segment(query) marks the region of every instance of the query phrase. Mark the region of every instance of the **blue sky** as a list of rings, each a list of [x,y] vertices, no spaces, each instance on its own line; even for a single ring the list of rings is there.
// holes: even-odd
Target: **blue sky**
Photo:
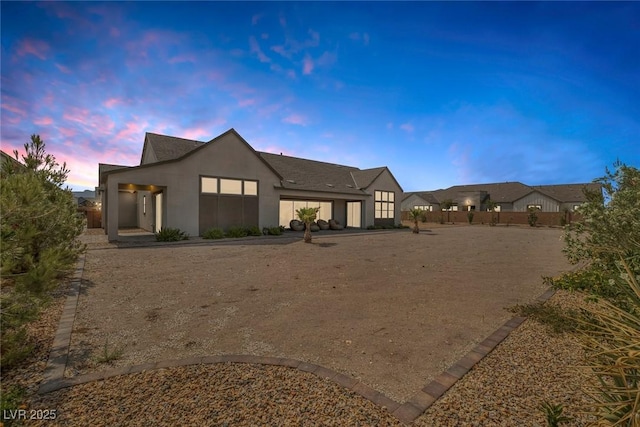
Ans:
[[[387,165],[406,191],[429,190],[460,184],[519,181],[530,185],[587,182],[599,177],[617,160],[640,167],[640,3],[630,2],[410,2],[298,3],[254,2],[1,2],[1,146],[6,153],[21,148],[33,133],[40,134],[52,154],[71,169],[68,185],[77,191],[97,186],[97,163],[138,165],[146,131],[206,141],[233,127],[257,150],[368,168]]]

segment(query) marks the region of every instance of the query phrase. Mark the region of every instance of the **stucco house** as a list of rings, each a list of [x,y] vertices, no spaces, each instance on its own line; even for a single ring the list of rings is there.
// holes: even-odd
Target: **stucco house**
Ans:
[[[405,211],[415,208],[431,211],[441,210],[444,201],[449,201],[453,204],[449,209],[455,211],[487,211],[487,201],[491,200],[496,203],[495,211],[518,212],[525,212],[530,208],[535,208],[543,212],[561,212],[566,210],[574,211],[587,200],[583,192],[585,188],[591,191],[602,191],[601,184],[594,183],[529,186],[519,182],[507,182],[503,183],[496,183],[452,186],[446,189],[418,192],[404,193],[400,208]]]
[[[301,207],[320,207],[319,219],[334,219],[349,227],[361,228],[371,225],[400,223],[400,200],[403,190],[387,167],[365,169],[255,151],[233,128],[207,142],[197,141],[146,132],[140,165],[132,167],[109,164],[99,164],[99,192],[102,202],[103,227],[110,241],[117,240],[119,228],[136,227],[155,232],[162,227],[178,228],[193,236],[200,235],[210,227],[252,226],[265,227],[281,225],[286,226],[295,216],[295,210]]]

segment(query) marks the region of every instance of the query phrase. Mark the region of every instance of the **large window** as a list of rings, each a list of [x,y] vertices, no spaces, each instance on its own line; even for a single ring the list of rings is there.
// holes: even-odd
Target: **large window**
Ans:
[[[227,194],[236,195],[257,196],[258,192],[258,182],[250,180],[231,179],[210,177],[201,177],[201,193],[206,194]]]
[[[393,219],[395,210],[394,196],[394,192],[384,191],[375,191],[375,219],[386,219],[388,218]]]
[[[328,201],[297,200],[296,200],[280,200],[280,205],[279,224],[285,227],[289,227],[289,224],[292,219],[297,219],[296,210],[309,207],[320,207],[316,219],[328,220],[332,218],[332,202]]]

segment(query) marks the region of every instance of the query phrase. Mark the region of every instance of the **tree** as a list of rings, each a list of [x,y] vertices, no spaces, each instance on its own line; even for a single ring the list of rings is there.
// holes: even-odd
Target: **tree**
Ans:
[[[311,224],[316,220],[317,214],[320,208],[318,207],[312,207],[310,208],[301,208],[295,211],[299,219],[299,220],[305,224],[304,241],[306,243],[311,243],[312,239],[311,232]]]
[[[24,167],[9,167],[2,172],[3,183],[0,193],[0,208],[2,215],[0,223],[1,237],[0,248],[2,252],[0,256],[2,276],[17,279],[17,284],[37,293],[44,291],[68,270],[72,268],[82,248],[76,237],[81,234],[84,227],[84,221],[76,212],[76,207],[71,191],[60,188],[69,173],[64,163],[61,167],[52,155],[46,153],[44,143],[38,135],[32,135],[30,143],[25,144],[26,155],[22,156]]]
[[[447,211],[447,222],[450,222],[450,210],[454,203],[453,202],[451,199],[446,199],[441,203],[441,207],[443,211]]]
[[[424,213],[425,212],[420,209],[416,208],[412,208],[409,212],[409,216],[414,222],[414,227],[412,231],[415,235],[419,233],[419,228],[418,221],[424,217]]]
[[[497,220],[494,214],[495,214],[495,210],[498,206],[497,202],[494,201],[490,199],[489,198],[486,202],[486,204],[487,210],[491,212],[491,219],[490,226],[495,226],[498,222],[498,218]]]

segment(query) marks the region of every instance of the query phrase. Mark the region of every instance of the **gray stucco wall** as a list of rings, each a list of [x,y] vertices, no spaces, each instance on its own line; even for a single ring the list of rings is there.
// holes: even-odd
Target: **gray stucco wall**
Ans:
[[[136,202],[137,196],[136,192],[120,191],[118,194],[119,205],[118,216],[118,226],[122,228],[129,227],[137,227],[137,206]]]
[[[109,240],[117,240],[117,229],[113,221],[118,215],[117,207],[111,196],[118,193],[118,184],[152,185],[166,188],[164,192],[165,205],[164,224],[168,227],[177,227],[191,235],[198,235],[199,216],[198,203],[201,175],[241,179],[249,179],[258,181],[260,227],[278,224],[279,197],[273,185],[280,183],[277,175],[245,144],[235,135],[230,133],[196,151],[191,155],[179,161],[156,164],[114,172],[107,177],[108,208],[108,232]]]
[[[401,222],[401,199],[403,195],[402,189],[396,182],[388,170],[384,170],[367,188],[367,190],[371,195],[363,204],[363,210],[364,214],[363,223],[363,228],[374,224],[375,214],[375,191],[394,191],[394,215],[393,222],[396,224]]]

